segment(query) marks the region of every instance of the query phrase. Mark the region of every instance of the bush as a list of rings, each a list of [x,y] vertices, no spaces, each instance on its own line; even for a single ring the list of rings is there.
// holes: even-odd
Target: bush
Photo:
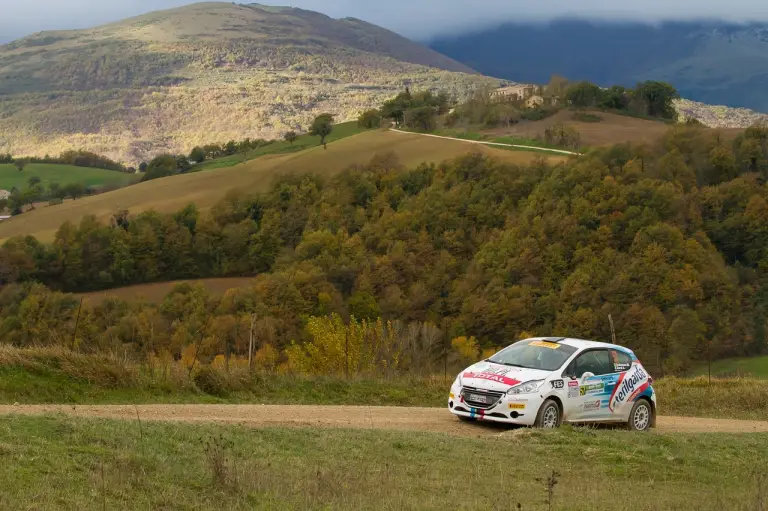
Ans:
[[[225,374],[209,366],[201,366],[193,376],[193,381],[199,390],[207,394],[222,397],[228,395],[231,390]]]
[[[586,112],[576,112],[572,115],[572,119],[578,121],[590,123],[594,123],[601,122],[604,120],[601,116],[593,114]]]

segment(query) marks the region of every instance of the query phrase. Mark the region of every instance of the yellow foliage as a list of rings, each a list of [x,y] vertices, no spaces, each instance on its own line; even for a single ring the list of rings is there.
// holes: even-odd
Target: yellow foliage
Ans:
[[[255,353],[254,360],[256,367],[270,371],[274,370],[277,364],[279,355],[278,351],[271,344],[267,343]]]
[[[536,335],[530,332],[526,331],[521,331],[518,337],[521,340],[523,340],[536,337]]]
[[[451,345],[463,359],[476,360],[479,356],[481,351],[478,343],[476,337],[468,337],[463,336],[455,338],[451,341]]]
[[[181,358],[182,364],[188,368],[192,366],[196,357],[197,349],[196,345],[190,344],[185,347],[182,351]]]

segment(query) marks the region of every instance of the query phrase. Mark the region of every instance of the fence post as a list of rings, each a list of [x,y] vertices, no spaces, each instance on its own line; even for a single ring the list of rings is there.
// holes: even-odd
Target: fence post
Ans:
[[[349,380],[349,330],[350,326],[348,324],[345,330],[345,372],[346,380]],[[351,326],[351,321],[350,324]]]
[[[252,373],[253,367],[253,360],[254,338],[254,329],[256,318],[256,314],[252,314],[251,320],[249,340],[248,361],[249,373]]]
[[[76,318],[72,339],[72,348],[74,351],[75,347],[77,330],[78,330],[79,321],[84,297],[81,297],[79,306]]]

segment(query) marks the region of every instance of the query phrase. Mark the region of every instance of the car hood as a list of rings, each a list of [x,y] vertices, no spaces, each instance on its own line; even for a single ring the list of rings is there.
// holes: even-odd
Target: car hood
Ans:
[[[542,370],[507,366],[484,361],[473,365],[464,370],[461,375],[463,386],[467,386],[490,390],[506,392],[510,388],[524,382],[535,380],[541,380],[550,376],[553,372]]]

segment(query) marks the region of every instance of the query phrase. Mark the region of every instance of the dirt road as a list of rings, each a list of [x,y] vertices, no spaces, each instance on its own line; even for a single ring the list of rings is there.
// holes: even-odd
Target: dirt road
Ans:
[[[93,417],[130,420],[155,421],[204,422],[227,424],[237,424],[256,427],[273,426],[305,426],[376,429],[388,429],[439,432],[467,436],[485,436],[503,433],[507,428],[484,423],[470,424],[461,423],[444,409],[436,408],[369,407],[361,406],[294,406],[248,405],[92,405],[85,406],[59,405],[2,405],[0,409],[0,415],[15,414],[33,415],[54,414],[63,414],[80,417]],[[739,433],[768,432],[768,421],[749,421],[672,417],[658,417],[658,432],[702,433],[706,432]]]
[[[550,153],[555,153],[559,154],[580,156],[582,153],[558,149],[553,149],[534,146],[502,143],[467,139],[423,133],[405,131],[394,128],[390,128],[390,131],[406,134],[417,135],[428,137],[437,138],[475,144],[499,147],[507,147],[533,151],[540,151]]]

